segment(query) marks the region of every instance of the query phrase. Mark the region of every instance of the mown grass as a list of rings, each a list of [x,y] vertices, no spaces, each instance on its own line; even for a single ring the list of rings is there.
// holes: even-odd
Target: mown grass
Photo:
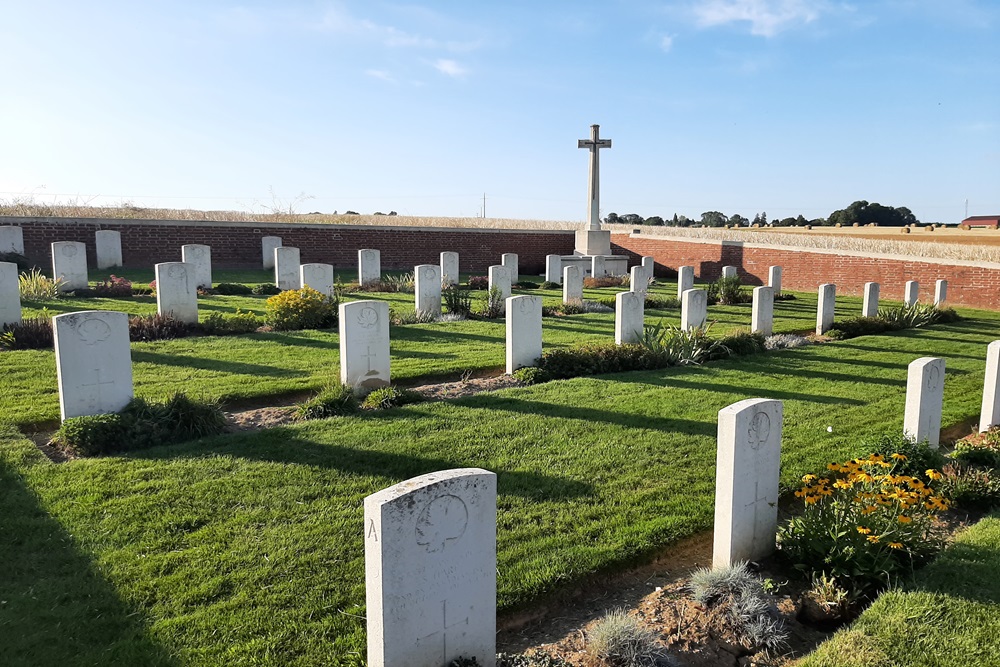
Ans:
[[[995,576],[1000,567],[1000,516],[993,514],[963,532],[941,556],[899,589],[885,593],[847,629],[839,632],[798,664],[803,667],[992,667],[1000,664],[1000,651],[997,639],[1000,634],[1000,580]]]
[[[0,663],[67,662],[75,649],[101,663],[104,649],[148,653],[151,664],[165,656],[177,664],[330,664],[338,657],[364,652],[362,501],[364,496],[413,476],[444,468],[480,466],[499,474],[499,603],[504,611],[526,605],[553,590],[584,585],[588,575],[647,559],[664,546],[712,526],[716,414],[724,406],[748,397],[780,398],[785,404],[781,481],[790,489],[801,475],[858,453],[860,438],[901,429],[907,364],[921,355],[944,356],[948,363],[944,423],[951,424],[978,412],[985,346],[995,336],[1000,315],[942,326],[785,351],[698,367],[583,378],[439,403],[419,404],[362,417],[340,418],[156,449],[129,456],[51,464],[29,442],[10,435],[0,445],[0,468],[4,473],[0,522],[12,522],[26,514],[39,516],[39,525],[18,526],[15,541],[0,541],[0,562],[11,563],[15,575],[1,585],[0,628],[22,628],[0,644]],[[95,596],[111,628],[106,647],[94,636],[91,615],[71,601]],[[25,563],[40,549],[53,549],[51,568],[39,569]],[[39,599],[34,590],[53,591]]]

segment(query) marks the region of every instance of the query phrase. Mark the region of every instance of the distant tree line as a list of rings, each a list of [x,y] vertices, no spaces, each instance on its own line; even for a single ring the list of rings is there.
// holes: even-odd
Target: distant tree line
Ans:
[[[860,200],[853,203],[845,209],[836,210],[826,218],[807,219],[801,215],[779,219],[768,220],[766,212],[757,213],[752,220],[738,214],[728,216],[718,211],[707,211],[702,213],[700,219],[693,219],[676,213],[670,218],[663,218],[659,216],[644,217],[634,213],[625,214],[609,213],[605,219],[605,223],[614,224],[686,227],[748,227],[755,225],[762,227],[813,226],[852,226],[856,223],[860,226],[874,223],[880,226],[896,226],[901,227],[920,222],[908,208],[885,206]]]

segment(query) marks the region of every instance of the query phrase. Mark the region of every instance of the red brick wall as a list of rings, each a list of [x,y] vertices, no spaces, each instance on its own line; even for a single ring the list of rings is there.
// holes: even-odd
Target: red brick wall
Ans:
[[[947,304],[1000,310],[1000,268],[940,263],[910,259],[862,256],[803,250],[791,250],[761,247],[747,247],[735,242],[692,242],[650,237],[632,237],[627,234],[612,234],[612,249],[614,254],[630,254],[630,264],[638,263],[643,255],[654,257],[657,275],[676,276],[677,266],[692,265],[698,278],[711,281],[719,277],[723,265],[735,265],[744,283],[755,285],[766,284],[770,265],[782,265],[782,285],[786,288],[801,291],[813,291],[822,283],[836,283],[838,294],[862,295],[864,282],[878,282],[881,286],[881,298],[902,301],[905,281],[914,280],[920,282],[920,301],[932,301],[935,280],[942,279],[948,280]]]
[[[381,264],[384,269],[412,269],[416,264],[438,263],[441,251],[459,252],[461,271],[485,274],[489,265],[499,264],[502,252],[518,253],[521,273],[544,273],[546,254],[573,254],[575,234],[571,231],[541,231],[353,226],[318,224],[286,224],[112,220],[98,219],[18,218],[0,218],[0,225],[22,226],[27,257],[40,266],[51,265],[50,243],[57,241],[77,241],[86,243],[90,267],[96,265],[94,233],[102,229],[120,231],[122,240],[123,262],[128,267],[151,267],[158,262],[181,261],[181,245],[192,243],[211,245],[213,266],[223,268],[258,268],[262,261],[261,237],[280,236],[284,245],[301,248],[301,262],[328,262],[336,268],[356,269],[358,249],[373,248],[381,251]]]

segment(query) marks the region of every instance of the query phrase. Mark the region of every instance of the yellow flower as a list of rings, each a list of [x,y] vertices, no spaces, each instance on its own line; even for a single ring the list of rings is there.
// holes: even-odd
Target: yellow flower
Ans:
[[[841,470],[841,466],[837,463],[832,463],[827,465],[827,469],[833,471],[838,472]]]
[[[808,474],[804,476],[803,476],[801,481],[804,483],[808,483],[816,479],[816,475],[812,474]]]
[[[863,526],[857,526],[857,531],[861,534],[867,535],[871,533],[871,529]]]
[[[908,458],[904,455],[899,453],[893,453],[890,457],[898,461],[906,461],[907,459]]]
[[[899,515],[897,518],[900,523],[904,523],[905,524],[910,523],[912,522],[912,518],[908,516],[904,515]]]
[[[891,542],[887,544],[890,548],[897,549],[901,549],[903,548],[903,544],[899,542]]]
[[[877,511],[878,508],[875,506],[867,506],[861,513],[864,515],[869,515]]]
[[[925,471],[925,472],[928,477],[932,480],[936,480],[942,477],[941,473],[933,469],[929,469]]]
[[[880,539],[878,535],[869,535],[867,538],[868,541],[872,543],[877,543]]]
[[[804,499],[807,505],[808,504],[812,504],[816,503],[819,499],[819,496],[807,495]]]

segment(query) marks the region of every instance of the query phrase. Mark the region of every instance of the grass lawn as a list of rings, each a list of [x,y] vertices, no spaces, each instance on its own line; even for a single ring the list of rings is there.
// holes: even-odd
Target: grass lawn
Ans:
[[[914,578],[900,589],[885,593],[849,628],[838,633],[798,664],[802,667],[993,667],[1000,665],[1000,580],[995,577],[1000,568],[1000,515],[993,514],[966,530],[936,561],[915,574]]]
[[[339,340],[336,331],[303,331],[224,337],[197,336],[169,341],[132,344],[133,373],[136,395],[159,400],[178,390],[198,397],[227,400],[263,398],[304,391],[315,391],[339,375]],[[454,376],[467,371],[493,371],[504,366],[505,326],[501,320],[448,322],[391,327],[391,377],[404,383],[424,378]],[[59,419],[54,352],[33,350],[0,354],[0,373],[8,380],[0,385],[0,423],[7,421],[26,427]],[[587,341],[613,341],[614,313],[590,313],[578,315],[546,318],[542,327],[545,348],[568,346]],[[52,314],[93,309],[113,309],[135,314],[150,314],[156,311],[155,296],[126,299],[62,299],[41,304],[24,302],[24,317],[40,315],[44,306]],[[803,332],[815,329],[816,294],[799,294],[796,300],[775,302],[775,332]],[[750,325],[750,303],[736,306],[711,306],[712,335],[719,336]],[[265,296],[210,296],[199,298],[200,313],[233,312],[238,308],[263,313]],[[352,294],[352,298],[375,298],[385,300],[399,312],[413,310],[413,295],[407,293]],[[264,271],[215,271],[216,282],[265,282],[270,274]],[[662,320],[680,326],[680,309],[652,310],[646,312],[646,322]],[[860,298],[848,297],[838,299],[837,316],[844,319],[860,312]],[[548,306],[562,302],[560,290],[522,290],[514,293],[541,295]],[[586,289],[585,298],[594,300],[613,296],[623,288]],[[676,296],[676,284],[667,283],[656,286],[651,295]],[[138,282],[152,277],[151,271],[122,271]]]
[[[498,472],[499,604],[504,611],[518,608],[553,590],[585,584],[587,575],[640,561],[682,538],[712,526],[716,414],[724,406],[748,397],[780,398],[785,404],[781,481],[789,489],[802,474],[858,453],[860,437],[901,430],[907,363],[920,356],[946,357],[945,425],[978,413],[986,345],[997,336],[1000,314],[983,313],[959,323],[736,359],[704,366],[576,379],[440,403],[419,404],[365,416],[329,420],[148,450],[127,456],[52,464],[14,432],[0,440],[0,535],[0,560],[11,574],[0,580],[0,664],[330,664],[340,657],[364,652],[362,501],[366,495],[413,476],[444,468],[477,466]]]

